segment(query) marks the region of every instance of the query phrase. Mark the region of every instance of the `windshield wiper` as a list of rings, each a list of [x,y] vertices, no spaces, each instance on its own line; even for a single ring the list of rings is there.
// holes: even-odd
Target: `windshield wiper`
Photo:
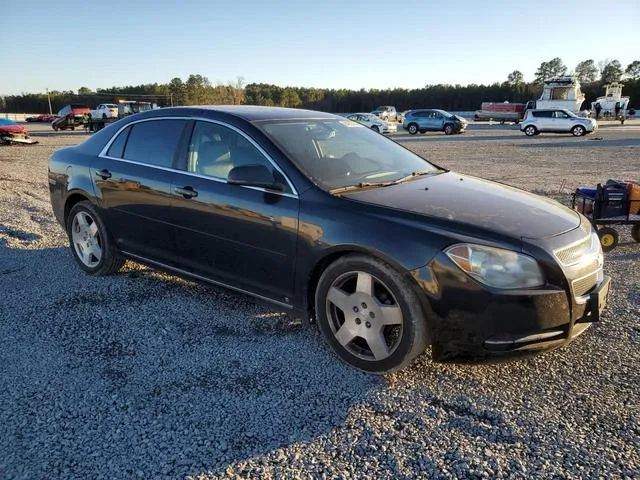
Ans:
[[[422,170],[413,172],[406,176],[396,180],[384,182],[361,182],[357,184],[340,187],[330,190],[330,193],[335,194],[371,187],[386,187],[399,184],[415,178],[421,176],[432,174],[437,174],[441,172],[440,170],[427,169],[429,170]]]
[[[429,170],[421,170],[413,172],[410,174],[406,176],[396,180],[392,182],[389,183],[392,185],[402,183],[420,176],[431,174],[435,174],[439,171],[431,169],[427,169]]]
[[[369,187],[382,187],[391,185],[395,182],[360,182],[360,183],[337,188],[330,190],[330,193],[337,194],[349,191],[361,189]]]

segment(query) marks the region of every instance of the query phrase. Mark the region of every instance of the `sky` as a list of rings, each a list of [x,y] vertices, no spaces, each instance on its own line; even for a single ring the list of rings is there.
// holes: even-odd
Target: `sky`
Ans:
[[[0,95],[51,90],[76,90],[83,85],[92,89],[148,83],[167,83],[176,76],[185,80],[193,72],[224,83],[243,77],[246,83],[268,83],[283,86],[360,89],[417,88],[430,84],[483,84],[504,81],[512,70],[520,70],[531,81],[540,63],[559,56],[570,69],[584,59],[619,59],[624,67],[640,57],[640,0],[578,1],[459,0],[452,2],[420,1],[336,0],[244,0],[120,0],[57,2],[51,0],[1,1],[0,29],[4,46],[0,54]]]

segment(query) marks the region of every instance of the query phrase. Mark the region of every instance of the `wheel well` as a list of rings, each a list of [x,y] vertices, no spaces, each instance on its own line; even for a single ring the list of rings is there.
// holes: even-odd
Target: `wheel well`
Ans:
[[[321,276],[329,265],[341,258],[350,255],[366,255],[380,260],[387,263],[394,268],[400,270],[403,268],[392,260],[386,258],[382,255],[376,255],[375,252],[360,250],[356,248],[351,248],[330,253],[324,257],[314,266],[307,282],[306,301],[307,302],[306,309],[310,315],[314,312],[315,292]]]
[[[323,273],[328,266],[340,258],[355,253],[362,253],[355,250],[346,250],[332,253],[321,259],[314,267],[307,283],[307,290],[306,295],[307,309],[310,314],[314,311],[315,295],[316,288]]]
[[[88,200],[86,196],[78,193],[74,193],[68,197],[65,204],[64,213],[64,217],[63,219],[66,225],[68,215],[70,211],[73,207],[75,205],[81,201]]]

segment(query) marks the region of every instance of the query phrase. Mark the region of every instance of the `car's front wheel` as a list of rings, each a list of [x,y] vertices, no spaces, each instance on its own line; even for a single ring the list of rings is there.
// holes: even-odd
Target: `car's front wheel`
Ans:
[[[348,364],[366,372],[381,374],[400,369],[425,350],[428,336],[425,315],[414,287],[407,278],[383,261],[363,255],[350,255],[337,260],[326,269],[320,279],[315,295],[315,308],[318,324],[327,342],[340,358]]]
[[[412,135],[414,135],[418,132],[418,128],[417,124],[413,123],[412,122],[409,126],[408,124],[408,132]]]
[[[586,134],[586,130],[583,126],[579,125],[577,125],[573,127],[571,131],[572,135],[577,137],[582,136]]]
[[[450,135],[454,133],[454,129],[453,125],[449,124],[448,124],[444,126],[444,132],[446,135]]]
[[[378,126],[374,125],[370,127],[372,128],[371,129],[377,133],[380,133],[380,130]]]
[[[524,133],[528,136],[534,136],[537,134],[537,130],[535,126],[530,125],[526,127],[525,126]]]
[[[80,201],[72,207],[67,218],[67,232],[73,257],[81,268],[86,272],[92,275],[99,276],[108,275],[114,273],[120,269],[125,261],[119,254],[96,209],[89,201]]]

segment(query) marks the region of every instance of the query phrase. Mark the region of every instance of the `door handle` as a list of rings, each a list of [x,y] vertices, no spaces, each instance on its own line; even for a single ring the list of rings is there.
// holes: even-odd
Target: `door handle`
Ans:
[[[189,199],[198,196],[198,192],[196,190],[189,186],[184,186],[186,187],[176,187],[174,188],[174,192],[183,196],[184,198]]]
[[[104,180],[108,179],[112,177],[112,175],[107,169],[103,169],[95,172],[96,175]]]

